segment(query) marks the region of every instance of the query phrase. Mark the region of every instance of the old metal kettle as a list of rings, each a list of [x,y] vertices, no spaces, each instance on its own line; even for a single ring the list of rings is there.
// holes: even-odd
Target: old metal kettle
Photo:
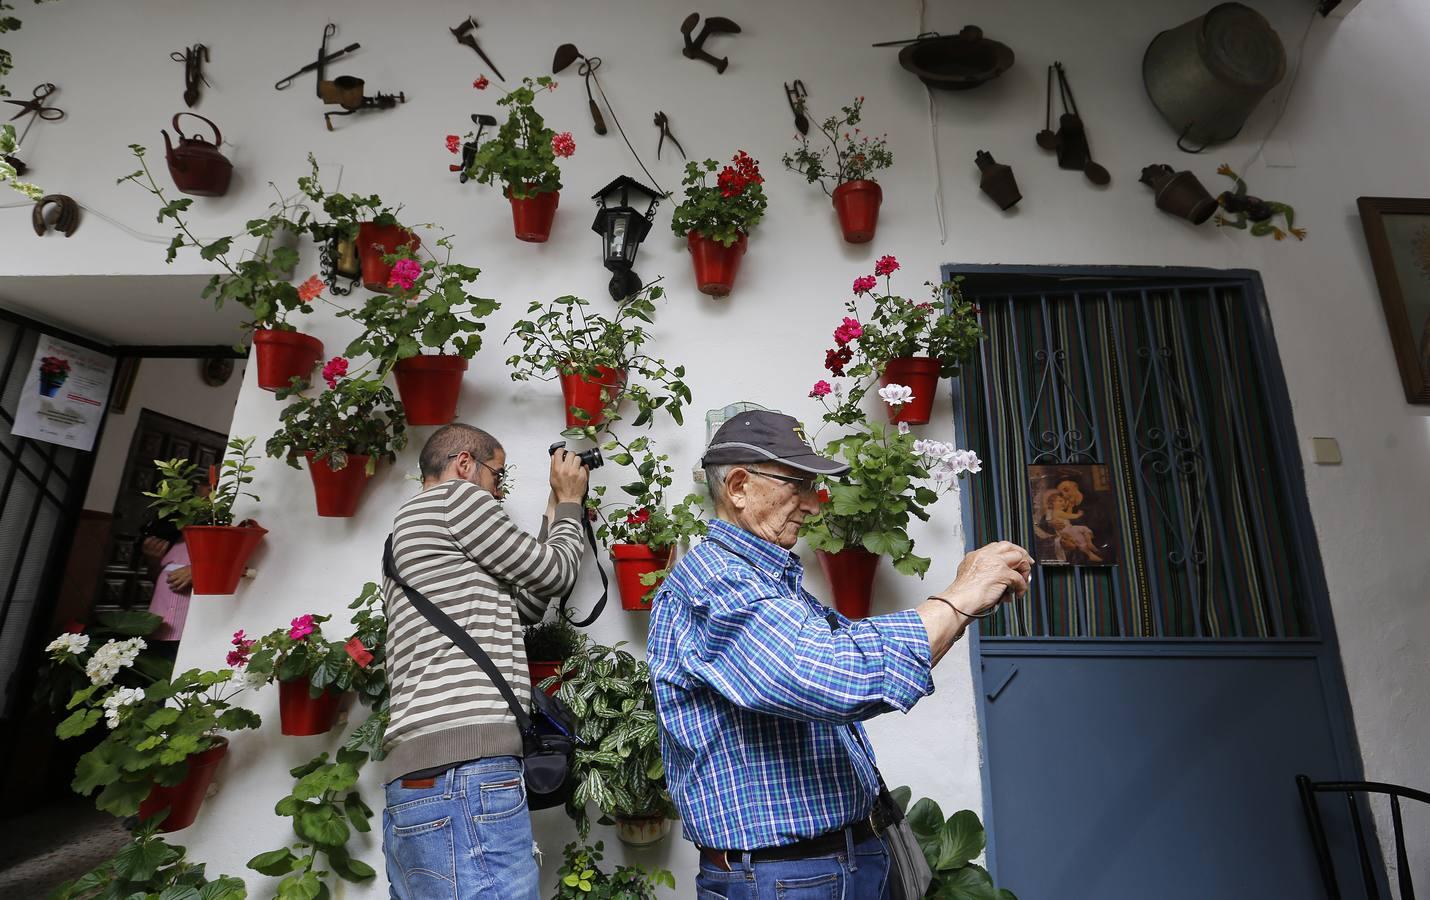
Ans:
[[[228,191],[232,173],[232,163],[218,151],[222,136],[217,126],[203,115],[185,111],[175,114],[171,124],[178,136],[178,147],[173,146],[167,131],[163,130],[168,168],[176,186],[181,192],[199,196],[222,196]],[[193,116],[203,121],[213,130],[215,140],[211,143],[200,136],[186,137],[178,125],[180,116]]]

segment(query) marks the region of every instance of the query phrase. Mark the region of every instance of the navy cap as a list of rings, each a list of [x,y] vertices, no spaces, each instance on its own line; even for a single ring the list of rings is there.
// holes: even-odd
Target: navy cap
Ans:
[[[771,411],[752,410],[737,414],[721,425],[714,436],[702,460],[702,466],[763,462],[778,462],[811,474],[824,475],[842,475],[849,471],[849,465],[822,456],[815,451],[798,420],[791,416]]]

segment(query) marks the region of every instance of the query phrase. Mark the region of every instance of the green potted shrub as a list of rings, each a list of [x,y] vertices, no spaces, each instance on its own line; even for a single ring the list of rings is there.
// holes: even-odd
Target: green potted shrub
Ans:
[[[905,785],[889,792],[904,814],[934,875],[934,879],[924,897],[934,900],[1018,900],[1011,891],[996,888],[988,871],[972,862],[986,849],[986,835],[979,817],[970,810],[962,810],[945,819],[937,803],[929,798],[922,798],[910,808],[911,790]]]
[[[76,738],[104,721],[108,731],[98,745],[81,757],[71,787],[84,796],[100,788],[95,806],[120,818],[137,814],[144,822],[165,814],[157,829],[168,832],[189,826],[196,817],[212,778],[228,747],[228,739],[218,732],[256,728],[261,723],[258,714],[230,703],[243,687],[232,683],[233,670],[201,671],[195,668],[169,678],[152,680],[140,687],[123,687],[122,671],[130,669],[145,646],[143,639],[111,640],[91,650],[83,635],[62,635],[50,645],[49,656],[55,663],[85,672],[91,683],[75,692],[66,706],[73,711],[55,730],[60,739]]]
[[[48,895],[49,900],[115,900],[119,898],[138,898],[142,900],[179,900],[184,897],[196,900],[244,900],[247,896],[246,886],[242,879],[225,874],[210,880],[205,873],[206,864],[188,861],[186,847],[170,844],[156,834],[152,826],[136,830],[131,840],[112,857],[78,878],[61,884]]]
[[[806,135],[796,135],[800,148],[783,156],[782,161],[787,168],[804,176],[810,184],[818,184],[832,199],[845,241],[851,243],[867,243],[874,238],[883,191],[873,176],[875,172],[892,166],[893,157],[887,146],[887,135],[875,136],[864,134],[860,128],[864,98],[857,97],[837,114],[816,124],[828,146],[815,151]],[[805,101],[800,99],[797,110],[805,113]]]
[[[254,437],[234,437],[228,443],[228,452],[218,467],[210,466],[206,482],[195,483],[201,474],[196,463],[181,458],[154,461],[161,477],[154,492],[145,492],[158,516],[182,530],[190,557],[194,595],[233,594],[250,557],[267,531],[250,518],[234,524],[233,506],[240,497],[260,499],[244,487],[252,482]]]
[[[707,295],[724,296],[730,294],[751,231],[762,219],[767,206],[758,162],[743,151],[739,151],[723,169],[713,158],[702,163],[688,162],[682,183],[686,195],[672,213],[672,229],[676,236],[685,238],[693,261],[698,289]],[[718,171],[715,183],[709,184],[709,175]]]
[[[365,331],[347,346],[345,356],[369,355],[393,371],[409,425],[419,426],[448,424],[455,416],[463,374],[482,344],[483,319],[500,307],[497,301],[470,295],[466,286],[481,274],[477,268],[451,262],[452,243],[445,235],[434,243],[446,253],[443,259],[420,259],[416,251],[403,245],[386,260],[391,266],[387,285],[392,293],[372,295],[361,307],[339,313],[360,323]]]
[[[143,145],[129,145],[141,168],[118,181],[132,182],[155,196],[160,203],[158,222],[172,221],[175,232],[167,249],[166,262],[172,263],[180,249],[192,248],[206,261],[217,261],[225,271],[212,277],[202,293],[205,298],[212,297],[217,308],[234,301],[248,310],[251,317],[244,327],[252,331],[259,388],[274,391],[290,386],[295,378],[304,385],[324,352],[319,340],[296,329],[289,319],[294,313],[310,314],[324,284],[316,275],[299,285],[292,284],[288,275],[300,261],[295,249],[274,243],[246,258],[232,259],[236,238],[253,238],[266,242],[282,230],[302,230],[308,214],[291,208],[284,200],[270,207],[270,215],[248,221],[241,233],[208,240],[197,237],[183,215],[193,203],[192,197],[169,201],[148,168]]]
[[[528,77],[496,103],[509,111],[507,121],[500,126],[495,137],[480,144],[467,171],[468,176],[485,185],[501,184],[511,204],[515,234],[520,241],[541,243],[549,239],[562,185],[557,159],[573,156],[575,144],[569,132],[558,134],[548,127],[533,105],[538,92],[554,90],[556,82],[547,75],[533,79]]]
[[[622,649],[623,641],[612,647],[590,644],[568,658],[561,668],[562,682],[556,695],[570,710],[576,722],[577,747],[571,768],[578,785],[566,807],[583,838],[589,833],[588,802],[615,821],[621,840],[631,846],[645,846],[659,841],[668,833],[675,810],[666,790],[649,666]]]
[[[525,627],[523,634],[525,652],[531,686],[544,690],[549,695],[554,696],[561,683],[559,673],[562,663],[583,648],[588,638],[559,612],[555,616]]]
[[[667,870],[648,871],[638,866],[617,866],[614,873],[608,874],[601,869],[600,863],[604,856],[604,843],[599,841],[592,845],[575,842],[567,844],[563,851],[563,862],[557,873],[556,893],[552,895],[552,900],[656,900],[656,887],[664,886],[673,890],[676,885],[674,876]]]
[[[637,404],[636,427],[649,423],[657,410],[664,410],[678,425],[683,423],[682,408],[691,399],[689,388],[684,383],[685,367],[670,365],[643,352],[651,336],[643,327],[653,323],[654,301],[664,296],[663,288],[656,282],[635,293],[611,318],[590,311],[590,302],[567,294],[545,306],[533,301],[527,311],[533,318],[517,320],[505,340],[519,339],[522,349],[507,360],[513,381],[560,379],[566,406],[567,434],[595,440],[624,395]],[[629,384],[631,374],[639,375],[643,383]]]
[[[280,427],[265,444],[269,457],[285,459],[292,468],[299,468],[298,457],[306,458],[314,487],[319,517],[349,517],[355,514],[365,483],[375,472],[379,459],[395,462],[397,452],[407,445],[403,405],[395,399],[391,390],[376,379],[347,377],[348,360],[337,356],[326,365],[322,374],[330,387],[314,397],[280,391],[280,396],[293,397],[280,414]]]
[[[314,156],[309,153],[310,175],[298,178],[299,190],[314,207],[323,211],[325,219],[312,219],[308,226],[309,231],[322,248],[329,288],[336,294],[346,294],[349,290],[337,288],[338,277],[361,280],[366,289],[380,293],[387,291],[391,265],[388,259],[402,247],[414,250],[421,244],[417,235],[397,219],[402,207],[388,208],[378,195],[328,192],[322,187],[319,167]]]

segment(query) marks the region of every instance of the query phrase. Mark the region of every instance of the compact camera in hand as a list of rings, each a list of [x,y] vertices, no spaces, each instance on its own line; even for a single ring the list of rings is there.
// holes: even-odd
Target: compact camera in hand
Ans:
[[[583,466],[589,470],[594,470],[603,466],[604,461],[599,448],[591,448],[580,452],[572,451],[578,458]],[[549,455],[553,455],[559,449],[565,449],[565,441],[559,441],[552,444],[548,449]]]

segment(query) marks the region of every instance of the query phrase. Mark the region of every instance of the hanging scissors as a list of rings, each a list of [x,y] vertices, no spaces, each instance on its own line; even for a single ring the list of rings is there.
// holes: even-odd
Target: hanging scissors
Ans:
[[[805,111],[805,100],[807,96],[807,91],[801,80],[796,79],[791,87],[787,82],[784,86],[786,95],[795,118],[795,126],[801,135],[808,135],[809,123]]]
[[[8,100],[4,102],[20,107],[20,111],[10,118],[10,122],[29,114],[31,118],[16,143],[21,144],[36,120],[57,121],[64,119],[67,115],[62,109],[45,105],[47,100],[57,89],[53,83],[42,83],[33,90],[33,99],[26,101]]]
[[[657,111],[654,117],[654,125],[662,130],[659,143],[658,141],[657,156],[659,160],[662,147],[665,140],[669,138],[677,149],[681,154],[683,159],[688,158],[683,148],[670,130],[668,116],[662,111]]]

